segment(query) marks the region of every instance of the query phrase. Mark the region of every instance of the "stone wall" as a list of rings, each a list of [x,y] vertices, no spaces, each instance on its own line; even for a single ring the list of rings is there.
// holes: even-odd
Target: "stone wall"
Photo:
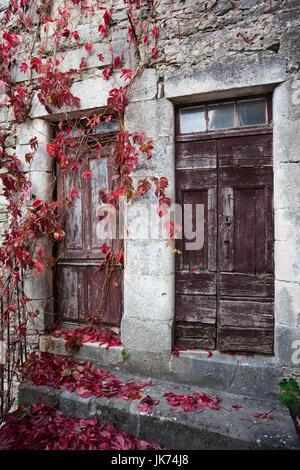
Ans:
[[[125,127],[133,131],[145,131],[154,144],[153,159],[137,169],[136,178],[152,175],[168,177],[170,185],[169,196],[174,197],[175,186],[174,165],[174,105],[178,104],[269,92],[273,92],[275,246],[275,313],[276,319],[275,356],[279,363],[289,367],[295,366],[292,359],[294,341],[300,340],[300,240],[299,236],[300,214],[300,135],[299,131],[300,99],[300,6],[298,0],[221,0],[217,1],[161,0],[158,4],[157,11],[162,25],[159,42],[159,56],[153,67],[146,69],[138,80],[125,115]],[[142,238],[127,240],[124,285],[124,314],[121,327],[122,340],[126,348],[133,352],[170,353],[172,348],[174,309],[174,255],[165,248],[165,240],[161,237],[147,241]],[[73,23],[80,36],[80,46],[63,46],[56,52],[65,58],[61,63],[61,70],[78,67],[83,56],[87,57],[87,64],[71,89],[81,98],[80,110],[105,107],[108,91],[115,86],[114,77],[107,81],[102,80],[102,72],[111,62],[108,46],[114,50],[115,55],[124,51],[127,67],[137,62],[134,45],[127,43],[128,20],[122,1],[111,1],[112,17],[116,24],[112,28],[110,42],[98,34],[99,14],[89,19],[74,13]],[[36,100],[29,121],[17,129],[12,117],[5,108],[0,111],[0,125],[9,130],[7,146],[21,157],[26,151],[29,139],[35,135],[41,136],[42,143],[36,161],[30,169],[35,192],[51,197],[53,181],[51,166],[45,147],[51,133],[51,122],[59,120],[64,115],[58,110],[50,116]],[[30,284],[30,291],[42,309],[52,296],[50,275],[39,282],[39,286]],[[142,211],[152,200],[151,194],[145,202],[137,200],[129,210],[129,224],[134,223],[138,208]],[[5,226],[5,201],[0,198],[0,228]],[[36,47],[43,43],[47,46],[51,36],[50,32],[41,34]],[[96,45],[89,56],[83,46],[87,41]],[[28,78],[15,69],[16,79],[20,81]],[[96,57],[101,53],[105,60],[100,63]],[[139,51],[143,58],[143,46]]]

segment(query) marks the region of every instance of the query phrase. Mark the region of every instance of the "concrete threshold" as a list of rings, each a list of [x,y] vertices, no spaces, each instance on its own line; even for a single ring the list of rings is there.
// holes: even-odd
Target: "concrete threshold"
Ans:
[[[28,383],[21,385],[19,392],[19,404],[22,405],[45,402],[53,405],[57,403],[59,408],[64,415],[76,418],[90,419],[96,415],[98,419],[98,424],[110,423],[118,429],[127,432],[140,439],[158,443],[171,450],[252,450],[257,449],[270,450],[277,449],[300,450],[300,441],[297,435],[294,424],[287,408],[277,400],[256,399],[234,394],[223,393],[219,395],[221,409],[215,410],[207,407],[202,411],[176,413],[163,395],[167,392],[182,395],[191,395],[196,391],[203,392],[212,397],[214,393],[209,390],[180,383],[160,381],[144,387],[143,391],[154,400],[159,400],[158,404],[153,406],[150,413],[140,412],[137,406],[140,400],[125,401],[121,398],[91,397],[85,399],[76,394],[43,386],[37,387]],[[273,419],[253,417],[253,414],[268,413]],[[132,375],[118,375],[118,379],[125,380],[133,379]],[[135,382],[144,379],[134,377]]]
[[[236,354],[231,356],[214,350],[209,358],[207,351],[192,350],[179,352],[179,357],[174,356],[170,353],[159,353],[127,350],[129,357],[124,360],[121,354],[122,347],[113,347],[107,348],[96,343],[84,343],[80,349],[67,355],[77,362],[84,362],[90,360],[95,367],[106,368],[112,371],[153,377],[158,379],[203,387],[218,393],[226,392],[251,397],[258,397],[264,399],[277,399],[280,392],[279,384],[282,371],[272,356],[247,356]],[[66,355],[65,345],[65,340],[61,338],[52,338],[53,346],[50,352],[57,354]],[[43,336],[41,340],[40,349],[44,352],[46,342]]]

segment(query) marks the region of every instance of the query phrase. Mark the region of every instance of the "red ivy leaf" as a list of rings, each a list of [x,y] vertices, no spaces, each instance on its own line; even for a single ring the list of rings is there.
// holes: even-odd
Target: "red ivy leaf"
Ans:
[[[86,172],[83,172],[81,175],[82,178],[86,179],[90,179],[91,177],[91,170],[90,170]]]
[[[20,68],[21,72],[26,73],[26,72],[28,69],[28,65],[24,62],[22,62],[19,68]]]
[[[43,270],[44,266],[43,264],[40,260],[36,259],[33,260],[34,266],[36,269],[36,271],[32,274],[34,275],[39,273]]]
[[[92,51],[94,44],[92,43],[88,44],[85,44],[85,49],[90,53]]]
[[[156,48],[152,48],[152,55],[154,59],[157,59],[159,56],[158,50]]]
[[[106,254],[108,250],[108,248],[105,242],[102,246],[101,251],[103,254]]]

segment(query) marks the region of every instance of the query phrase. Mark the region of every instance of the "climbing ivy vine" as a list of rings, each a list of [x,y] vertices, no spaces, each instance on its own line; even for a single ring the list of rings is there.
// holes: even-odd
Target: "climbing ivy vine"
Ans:
[[[127,201],[143,196],[153,187],[158,200],[158,217],[165,217],[172,202],[168,195],[168,181],[166,177],[146,177],[134,184],[133,173],[138,163],[152,158],[153,143],[144,132],[131,132],[124,127],[124,118],[136,81],[147,67],[155,67],[161,56],[160,43],[169,25],[174,20],[178,25],[181,19],[173,7],[173,0],[167,4],[168,14],[160,18],[157,12],[161,0],[124,0],[123,10],[127,23],[128,42],[124,41],[124,50],[115,55],[113,47],[113,34],[118,28],[118,21],[114,19],[115,3],[102,0],[11,0],[3,15],[0,40],[0,68],[1,106],[5,111],[13,114],[13,123],[21,124],[29,120],[37,103],[43,106],[49,115],[60,110],[65,118],[58,124],[58,131],[47,147],[49,158],[53,159],[65,176],[78,174],[80,170],[79,162],[83,149],[90,145],[101,159],[102,148],[93,133],[94,128],[113,119],[118,119],[119,129],[112,143],[112,157],[114,161],[114,186],[109,190],[99,187],[99,198],[103,203],[112,205],[118,210],[120,197],[125,197]],[[66,236],[63,223],[66,211],[71,211],[80,193],[78,183],[71,184],[65,201],[37,199],[33,193],[29,173],[23,172],[20,156],[7,150],[5,130],[0,130],[0,176],[8,211],[8,223],[0,249],[0,260],[4,269],[1,284],[1,319],[0,338],[3,349],[0,377],[1,416],[9,411],[14,399],[13,380],[18,378],[19,367],[27,358],[29,335],[35,332],[37,315],[30,307],[30,299],[24,293],[24,281],[28,274],[39,275],[44,269],[53,267],[55,259],[48,248],[52,243],[60,241]],[[81,17],[98,36],[97,42],[104,42],[111,59],[109,65],[105,65],[103,54],[97,54],[98,67],[104,83],[114,77],[116,85],[108,92],[106,108],[91,115],[80,116],[85,118],[84,132],[78,131],[78,120],[74,124],[73,115],[65,109],[77,110],[80,106],[80,98],[74,95],[72,89],[74,82],[80,80],[86,71],[87,57],[82,57],[79,67],[65,70],[65,50],[83,47],[89,56],[96,46],[91,40],[85,42],[74,25],[73,19]],[[123,263],[123,246],[119,245],[116,253],[112,246],[101,247],[105,257],[99,267],[109,274],[114,267]],[[26,164],[31,165],[39,148],[38,137],[31,137],[30,149],[25,156]],[[175,238],[174,224],[168,222],[164,225],[168,229],[170,238]],[[217,1],[205,2],[206,9],[200,16],[214,6]],[[78,179],[92,177],[88,170],[80,174]],[[24,80],[16,79],[18,74],[23,74]]]

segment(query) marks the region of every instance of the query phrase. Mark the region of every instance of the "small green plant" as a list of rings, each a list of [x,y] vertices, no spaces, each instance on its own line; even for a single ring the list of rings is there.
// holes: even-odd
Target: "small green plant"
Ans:
[[[283,379],[279,384],[281,388],[282,392],[280,396],[279,397],[280,402],[291,408],[300,403],[300,389],[298,383],[292,378],[287,379]]]
[[[125,348],[124,350],[123,348],[120,352],[120,353],[122,356],[122,357],[124,360],[130,356],[130,353],[126,352]]]

